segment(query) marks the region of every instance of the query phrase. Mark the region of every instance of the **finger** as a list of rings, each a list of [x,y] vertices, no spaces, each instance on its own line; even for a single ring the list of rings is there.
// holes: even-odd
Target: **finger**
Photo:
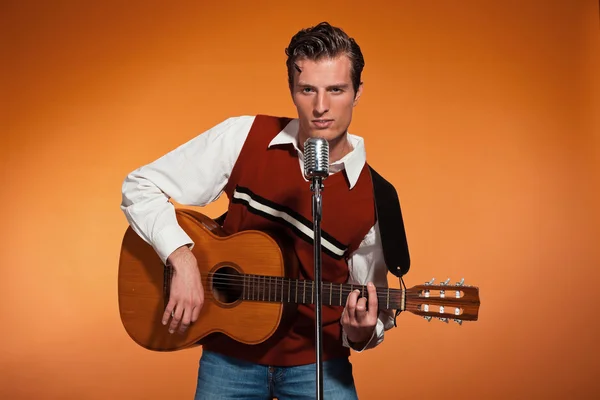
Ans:
[[[346,312],[345,312],[348,318],[348,322],[350,322],[354,320],[355,319],[356,307],[358,296],[360,292],[359,290],[353,290],[349,295],[347,299],[346,307],[345,308]]]
[[[191,311],[189,307],[186,307],[183,312],[181,323],[178,330],[180,334],[183,334],[189,327],[191,322],[190,321],[192,312]]]
[[[200,312],[202,307],[202,304],[200,304],[200,305],[193,308],[191,314],[191,323],[193,323],[197,321],[199,317]]]
[[[369,282],[367,286],[368,294],[368,313],[370,317],[377,317],[378,309],[378,305],[377,292],[375,286],[372,282]]]
[[[177,327],[181,321],[183,314],[185,308],[183,304],[178,304],[175,308],[171,323],[169,327],[169,331],[170,333],[174,333]]]
[[[345,327],[349,325],[350,325],[350,320],[349,313],[345,307],[342,311],[341,320],[341,324]]]
[[[366,313],[367,309],[367,299],[364,297],[362,297],[358,299],[356,305],[356,313],[357,317],[358,315],[362,316]]]
[[[167,305],[163,314],[162,321],[162,325],[166,325],[168,321],[171,317],[176,304],[176,302],[175,301],[171,299]]]

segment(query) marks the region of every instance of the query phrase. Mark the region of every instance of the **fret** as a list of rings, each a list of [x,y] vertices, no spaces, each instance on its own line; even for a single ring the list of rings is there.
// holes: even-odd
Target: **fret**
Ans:
[[[266,292],[265,286],[266,280],[266,276],[263,276],[262,291],[263,289],[262,295],[263,293],[263,301],[265,300]]]
[[[242,295],[242,299],[245,300],[245,275],[241,276],[243,277],[243,286]]]
[[[389,309],[390,295],[390,289],[388,286],[387,291],[387,304],[386,309]]]
[[[268,292],[268,301],[271,301],[271,278],[269,275]]]
[[[314,289],[315,283],[313,280],[312,284],[311,295],[311,304],[314,304]]]
[[[288,303],[290,302],[291,288],[291,279],[289,279],[288,282]]]
[[[340,304],[339,304],[341,307],[342,303],[342,294],[343,284],[340,283]]]
[[[306,298],[305,300],[306,294],[306,280],[304,280],[303,283],[303,301],[304,305],[306,302]]]
[[[295,299],[295,303],[298,303],[298,279],[294,280],[296,281]]]
[[[277,301],[277,286],[278,278],[276,277],[275,276],[274,292],[275,290],[274,297],[274,301]]]
[[[329,305],[332,305],[332,282],[330,282],[330,290]]]

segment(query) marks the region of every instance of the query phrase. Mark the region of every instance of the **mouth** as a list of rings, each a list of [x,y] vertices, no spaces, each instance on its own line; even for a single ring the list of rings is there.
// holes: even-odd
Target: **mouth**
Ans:
[[[320,129],[324,129],[330,127],[333,123],[334,121],[331,119],[314,119],[316,120],[312,120],[312,122],[316,127]]]

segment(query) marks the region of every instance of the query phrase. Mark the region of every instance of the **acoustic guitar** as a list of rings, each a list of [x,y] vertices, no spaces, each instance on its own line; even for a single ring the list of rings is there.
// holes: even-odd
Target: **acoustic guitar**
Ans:
[[[263,342],[274,334],[279,326],[292,318],[297,304],[314,304],[314,281],[298,279],[298,262],[289,246],[277,232],[244,231],[228,236],[214,220],[198,212],[187,209],[175,209],[178,222],[195,243],[192,251],[197,260],[204,290],[204,304],[198,319],[184,334],[168,332],[168,326],[162,325],[161,320],[168,301],[173,269],[164,265],[153,248],[139,237],[130,227],[126,230],[121,247],[118,276],[118,300],[121,320],[127,332],[133,340],[144,348],[157,351],[175,351],[200,345],[210,334],[224,334],[239,342],[253,344]],[[478,288],[459,283],[449,286],[447,281],[437,286],[430,282],[407,289],[377,288],[378,306],[382,309],[407,311],[430,320],[435,318],[445,321],[477,321],[480,302]],[[357,288],[363,296],[368,297],[366,286],[322,282],[322,305],[344,307],[348,294]]]

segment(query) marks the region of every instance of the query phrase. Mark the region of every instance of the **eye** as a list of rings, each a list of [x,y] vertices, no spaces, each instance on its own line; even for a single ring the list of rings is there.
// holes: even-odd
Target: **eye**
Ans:
[[[312,91],[312,88],[308,87],[305,87],[301,90],[305,93],[308,93]]]

